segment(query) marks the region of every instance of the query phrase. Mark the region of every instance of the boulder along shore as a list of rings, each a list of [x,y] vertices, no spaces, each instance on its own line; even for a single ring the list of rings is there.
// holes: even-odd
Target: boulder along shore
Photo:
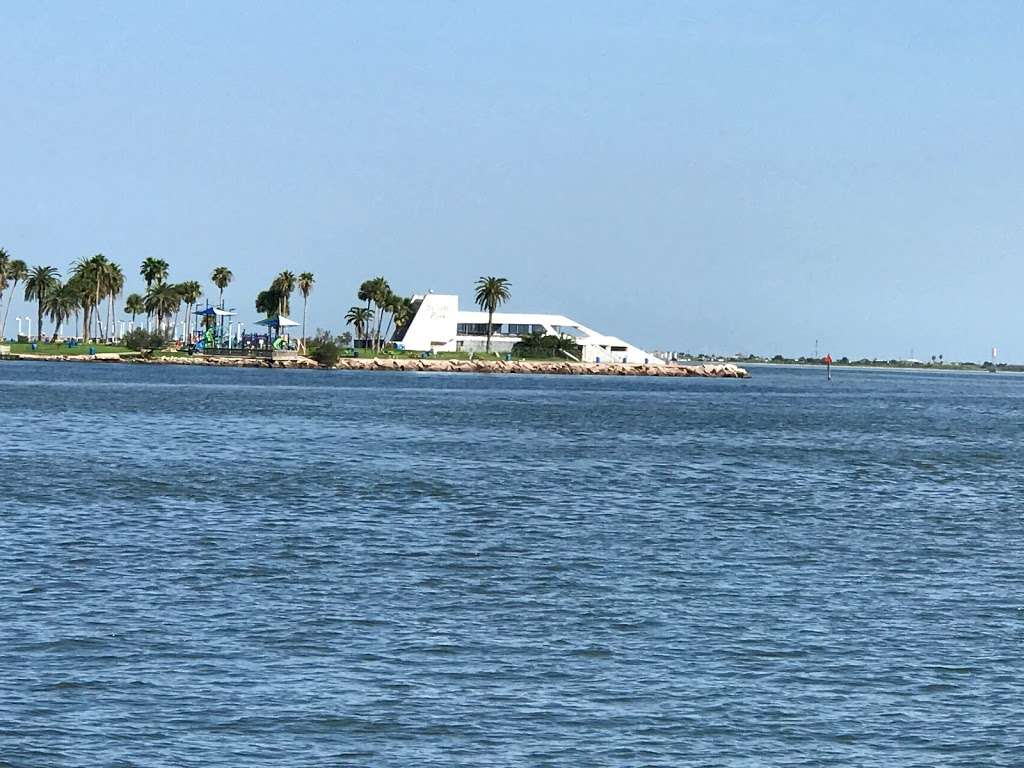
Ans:
[[[654,365],[616,363],[588,363],[543,361],[462,360],[399,358],[341,358],[333,370],[534,374],[730,378],[749,378],[748,371],[731,363],[708,363],[697,365],[666,364]],[[153,365],[192,365],[226,367],[256,367],[314,369],[321,367],[311,359],[302,357],[292,360],[269,360],[248,358],[206,357],[199,355],[188,357],[147,357],[101,353],[93,356],[33,355],[8,355],[5,359],[21,360],[83,362],[124,362]]]

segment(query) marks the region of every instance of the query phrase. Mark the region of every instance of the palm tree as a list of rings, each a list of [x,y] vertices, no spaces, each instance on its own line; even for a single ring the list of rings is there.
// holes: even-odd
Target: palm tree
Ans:
[[[307,308],[308,298],[316,281],[312,272],[303,272],[298,277],[297,284],[300,292],[303,298],[302,338],[302,347],[305,351]]]
[[[72,280],[62,286],[56,279],[53,287],[46,293],[43,303],[45,312],[55,325],[51,343],[57,343],[63,323],[76,311],[81,298]]]
[[[360,289],[360,299],[364,294],[365,287],[368,298],[377,306],[376,318],[377,322],[374,334],[374,350],[380,349],[380,334],[385,307],[393,294],[389,283],[383,276],[379,276],[363,283]]]
[[[221,266],[214,269],[211,276],[212,283],[218,288],[220,293],[219,302],[219,306],[224,309],[224,302],[223,297],[224,289],[230,284],[233,279],[233,273],[227,266]]]
[[[277,313],[287,316],[290,315],[290,296],[294,292],[296,284],[296,276],[291,272],[286,270],[281,272],[275,279],[272,284],[272,288],[277,290],[280,295],[280,305]]]
[[[0,247],[0,306],[2,306],[2,302],[3,294],[7,287],[8,283],[8,271],[11,259],[9,253],[4,249]]]
[[[490,353],[491,339],[493,330],[492,325],[493,315],[498,306],[510,300],[510,282],[505,278],[488,276],[479,278],[476,285],[475,301],[480,308],[488,312],[486,351]]]
[[[93,258],[80,258],[72,265],[72,277],[82,294],[80,304],[83,315],[82,334],[83,342],[88,343],[90,339],[91,312],[97,308],[97,282],[101,277],[98,273],[99,268],[94,256]]]
[[[130,314],[132,318],[132,324],[134,325],[137,315],[142,314],[146,311],[143,297],[137,293],[131,293],[126,299],[124,310],[125,314]]]
[[[26,301],[37,301],[38,305],[37,318],[37,341],[42,344],[42,324],[45,300],[48,293],[58,284],[59,274],[55,267],[49,266],[37,266],[32,268],[25,283],[25,290],[24,297]]]
[[[356,338],[360,340],[365,340],[366,336],[366,331],[369,325],[373,321],[374,311],[372,308],[360,306],[352,306],[345,317],[346,322],[355,328],[356,334]]]
[[[15,295],[18,283],[26,280],[28,276],[28,269],[26,263],[19,259],[11,259],[7,265],[5,278],[10,284],[10,292],[0,328],[0,338],[6,338],[6,324],[8,317],[10,308]]]
[[[192,325],[192,311],[196,303],[203,292],[201,284],[197,281],[187,281],[178,285],[178,289],[182,299],[186,303],[188,334],[187,338],[191,341]]]
[[[88,260],[89,275],[94,287],[94,295],[90,297],[92,308],[96,310],[96,337],[99,341],[103,338],[103,334],[100,319],[100,313],[101,297],[106,294],[104,290],[110,278],[110,261],[102,254],[97,254]],[[87,328],[85,334],[89,334]]]
[[[181,296],[176,287],[165,282],[157,282],[145,293],[144,306],[147,313],[156,316],[158,330],[162,333],[165,319],[179,310],[181,302]]]
[[[140,267],[140,274],[146,282],[147,291],[151,288],[154,283],[162,283],[166,281],[169,273],[169,266],[166,261],[152,257],[148,257],[142,263]]]
[[[117,264],[109,261],[105,272],[104,289],[108,302],[107,325],[107,336],[113,338],[116,334],[116,329],[114,326],[115,315],[114,310],[114,303],[121,294],[124,288],[125,278],[122,268]]]
[[[357,294],[358,300],[366,303],[366,308],[370,309],[370,303],[373,297],[374,285],[375,281],[384,278],[376,278],[366,280],[361,284]]]

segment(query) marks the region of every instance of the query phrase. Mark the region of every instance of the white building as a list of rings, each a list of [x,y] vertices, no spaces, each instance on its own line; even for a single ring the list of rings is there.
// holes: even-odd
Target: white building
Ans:
[[[570,318],[561,315],[494,312],[492,320],[491,351],[499,353],[509,353],[522,336],[538,332],[544,335],[569,336],[575,340],[578,359],[584,362],[621,362],[657,365],[664,364],[658,358],[616,337],[601,334]],[[459,311],[457,295],[429,294],[413,296],[413,316],[407,326],[395,333],[393,341],[406,350],[419,351],[451,352],[455,351],[482,352],[486,346],[488,314],[481,311]]]

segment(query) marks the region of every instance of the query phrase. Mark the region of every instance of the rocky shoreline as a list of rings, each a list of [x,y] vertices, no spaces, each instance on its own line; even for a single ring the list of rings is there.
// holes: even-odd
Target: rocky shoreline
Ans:
[[[746,370],[731,363],[690,365],[669,364],[653,365],[613,363],[591,364],[586,363],[541,361],[460,360],[393,358],[342,358],[334,370],[489,373],[522,374],[633,376],[727,378],[746,378],[750,376]],[[271,361],[262,359],[194,356],[190,357],[147,357],[102,353],[93,356],[31,355],[7,355],[4,359],[17,360],[83,362],[125,362],[148,365],[174,365],[228,367],[258,367],[315,369],[320,367],[314,360],[303,357],[292,360]]]

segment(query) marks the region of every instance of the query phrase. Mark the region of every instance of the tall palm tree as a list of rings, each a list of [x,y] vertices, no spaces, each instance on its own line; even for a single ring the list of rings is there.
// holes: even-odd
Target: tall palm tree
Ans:
[[[376,326],[374,334],[374,347],[375,351],[380,349],[381,328],[386,306],[393,294],[390,286],[387,280],[383,276],[379,276],[369,281],[368,282],[370,300],[376,305]]]
[[[89,274],[95,291],[91,297],[91,305],[95,312],[96,339],[103,340],[103,331],[100,319],[101,298],[105,295],[105,290],[110,278],[110,261],[102,254],[96,254],[88,260],[89,266]]]
[[[357,340],[366,340],[366,332],[370,324],[373,320],[374,312],[372,308],[360,306],[352,306],[345,317],[346,322],[350,325],[354,327]]]
[[[11,260],[9,253],[4,249],[0,247],[0,307],[2,304],[3,294],[7,288],[9,275],[8,272]]]
[[[212,283],[218,288],[220,293],[219,300],[219,306],[224,310],[224,297],[223,299],[224,289],[233,281],[233,273],[227,266],[221,266],[214,269],[211,276]]]
[[[290,315],[290,298],[296,287],[296,276],[290,271],[284,270],[274,280],[271,287],[275,289],[280,293],[280,301],[278,313],[286,316]]]
[[[510,283],[507,278],[490,276],[482,277],[478,279],[476,286],[475,301],[480,308],[488,312],[486,351],[490,352],[492,332],[492,325],[493,315],[498,306],[510,300]]]
[[[121,266],[113,262],[108,262],[104,278],[104,291],[108,300],[107,315],[107,336],[111,338],[116,337],[114,303],[124,290],[125,277]]]
[[[18,283],[26,280],[28,276],[28,268],[25,262],[19,259],[11,259],[8,263],[6,270],[6,279],[9,283],[10,287],[10,292],[0,328],[0,338],[6,338],[6,324],[11,306],[13,302]]]
[[[44,310],[54,324],[54,329],[51,343],[57,343],[62,326],[75,311],[79,305],[80,297],[75,285],[72,281],[62,285],[56,280],[51,289],[47,292],[43,301]]]
[[[196,303],[202,294],[202,287],[199,281],[187,281],[178,285],[179,293],[182,299],[186,303],[187,323],[187,337],[190,341],[193,325],[193,316],[192,311]]]
[[[74,267],[70,277],[65,284],[65,289],[74,293],[76,301],[73,311],[75,319],[75,337],[79,336],[80,327],[79,324],[79,313],[84,310],[90,304],[92,295],[91,280],[74,270]],[[83,334],[83,337],[88,334]]]
[[[166,281],[169,273],[169,264],[164,260],[152,257],[148,257],[142,263],[140,267],[140,274],[146,282],[147,291],[156,283],[161,283]]]
[[[160,282],[154,284],[146,293],[144,301],[146,312],[156,316],[158,330],[163,333],[165,319],[179,310],[181,302],[181,296],[176,287],[165,282]]]
[[[302,272],[298,277],[297,284],[300,292],[303,298],[302,339],[302,347],[305,351],[307,308],[308,298],[316,281],[312,272]]]
[[[92,312],[98,308],[97,294],[98,296],[97,284],[102,278],[98,262],[93,258],[81,258],[75,261],[72,267],[72,277],[82,295],[80,303],[83,317],[82,330],[83,342],[89,343],[91,335],[90,329]]]
[[[369,309],[372,300],[376,280],[381,280],[384,278],[374,278],[363,281],[360,286],[357,295],[358,300],[366,303],[366,308]]]
[[[146,311],[143,297],[137,293],[131,293],[126,299],[124,310],[125,314],[130,314],[132,318],[132,324],[134,325],[137,315],[142,314]]]
[[[24,297],[26,301],[37,301],[38,306],[37,317],[37,342],[42,343],[42,323],[45,303],[47,294],[58,284],[59,274],[55,267],[49,266],[36,266],[31,269],[25,282],[25,290]]]

